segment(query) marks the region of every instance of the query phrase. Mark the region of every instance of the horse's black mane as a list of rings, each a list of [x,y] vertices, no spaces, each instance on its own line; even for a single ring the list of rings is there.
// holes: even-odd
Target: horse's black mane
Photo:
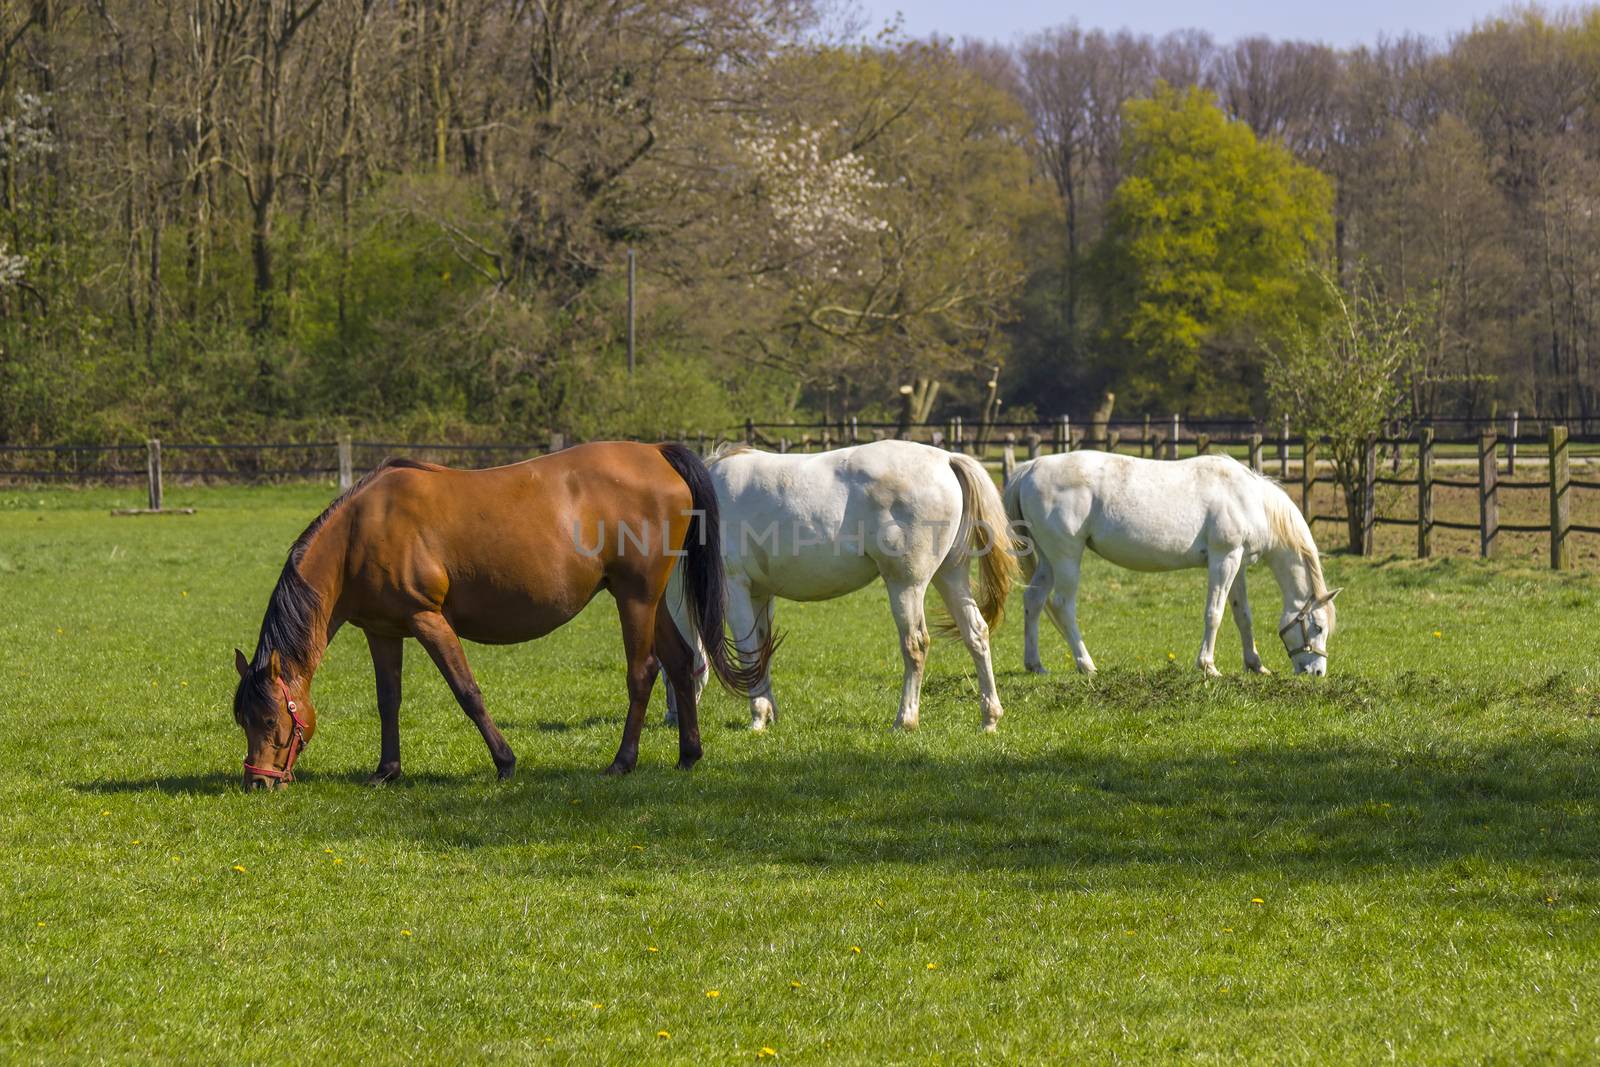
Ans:
[[[313,537],[346,502],[384,472],[394,469],[431,469],[431,465],[404,458],[386,460],[339,496],[310,523],[294,543],[269,601],[248,678],[268,697],[274,681],[267,669],[272,653],[277,652],[284,664],[304,665],[314,657],[312,623],[321,607],[321,597],[300,572],[299,565]],[[241,683],[241,694],[247,688]]]

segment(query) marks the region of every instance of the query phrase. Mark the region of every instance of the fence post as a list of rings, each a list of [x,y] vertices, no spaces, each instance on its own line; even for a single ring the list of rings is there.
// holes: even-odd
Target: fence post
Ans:
[[[1480,553],[1483,558],[1491,558],[1494,552],[1498,529],[1497,486],[1497,435],[1493,430],[1483,432],[1480,438],[1479,453]]]
[[[1171,419],[1171,435],[1168,445],[1168,460],[1178,460],[1178,446],[1180,430],[1179,414],[1173,413]]]
[[[1012,477],[1016,466],[1016,457],[1015,453],[1016,437],[1015,433],[1007,433],[1002,456],[1002,463],[1003,485],[1008,484]]]
[[[337,446],[338,486],[341,492],[349,490],[354,485],[353,468],[353,448],[351,434],[341,434],[338,439]]]
[[[1359,554],[1364,557],[1373,555],[1376,519],[1375,506],[1377,467],[1377,439],[1375,435],[1368,435],[1363,456],[1362,471],[1361,517]]]
[[[1041,436],[1036,433],[1029,433],[1026,438],[1028,453],[1028,459],[1033,460],[1039,458],[1041,451]]]
[[[1209,434],[1203,433],[1196,434],[1196,455],[1205,455],[1209,451],[1210,441]]]
[[[1301,507],[1303,515],[1309,525],[1312,520],[1312,496],[1314,489],[1316,474],[1316,442],[1308,437],[1304,442],[1302,469],[1302,498]]]
[[[1571,562],[1567,542],[1570,524],[1570,470],[1568,448],[1568,429],[1564,426],[1551,426],[1548,431],[1550,475],[1550,518],[1551,534],[1550,551],[1551,567],[1557,571],[1567,569]]]
[[[1417,520],[1418,524],[1417,553],[1419,558],[1430,558],[1433,523],[1433,456],[1434,432],[1431,427],[1424,427],[1419,431],[1417,485]]]
[[[1278,455],[1280,467],[1280,480],[1287,481],[1289,469],[1289,418],[1287,414],[1282,417],[1282,422],[1278,448]]]
[[[1517,447],[1516,439],[1519,432],[1520,410],[1513,410],[1510,415],[1509,426],[1509,438],[1507,446],[1507,475],[1515,475],[1515,470]]]
[[[789,439],[785,436],[781,436],[779,440],[779,445],[778,449],[779,453],[784,454],[788,453],[790,449]]]
[[[1263,435],[1259,433],[1253,433],[1250,438],[1249,455],[1250,469],[1258,473],[1262,472],[1262,461]]]
[[[1139,455],[1143,457],[1149,454],[1154,458],[1152,453],[1148,452],[1151,436],[1151,430],[1150,417],[1147,412],[1143,417],[1143,426],[1140,444]]]
[[[160,439],[150,438],[147,442],[148,504],[150,511],[161,511],[163,503],[163,490]]]
[[[858,416],[852,415],[849,420],[849,443],[852,445],[858,443]]]
[[[1070,417],[1064,414],[1058,417],[1055,427],[1055,438],[1054,447],[1057,454],[1064,453],[1070,450]]]
[[[744,436],[745,444],[752,446],[755,444],[755,433],[753,420],[749,418],[745,419]]]
[[[548,452],[552,453],[559,452],[565,448],[565,441],[564,434],[559,432],[552,432],[550,435]]]
[[[911,427],[913,415],[914,397],[914,388],[910,385],[903,385],[898,388],[901,399],[901,410],[896,435],[900,439],[911,439]]]

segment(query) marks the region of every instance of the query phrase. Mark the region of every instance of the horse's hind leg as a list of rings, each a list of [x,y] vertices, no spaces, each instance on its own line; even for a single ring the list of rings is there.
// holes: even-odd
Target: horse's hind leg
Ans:
[[[920,692],[927,653],[930,644],[924,613],[925,582],[896,580],[890,583],[887,578],[891,610],[899,630],[904,670],[901,704],[895,724],[905,729],[914,729],[920,722]]]
[[[490,717],[456,634],[442,615],[436,612],[422,612],[411,618],[412,631],[444,676],[463,710],[481,732],[502,781],[514,775],[516,759],[511,749]]]
[[[1003,712],[994,677],[990,652],[989,629],[971,591],[967,560],[963,558],[958,565],[947,564],[934,575],[934,582],[972,657],[979,681],[983,716],[983,726],[986,731],[994,731]]]
[[[744,581],[729,581],[727,585],[727,623],[743,662],[749,664],[757,662],[760,649],[769,637],[772,620],[772,599],[753,595]],[[769,673],[750,690],[751,729],[759,731],[776,722],[777,710]]]
[[[1074,552],[1056,560],[1054,589],[1046,601],[1046,608],[1053,622],[1066,638],[1072,650],[1076,667],[1080,672],[1093,674],[1096,668],[1085,644],[1078,626],[1076,601],[1081,570],[1082,547],[1078,546]]]
[[[1039,645],[1039,621],[1054,582],[1054,573],[1047,557],[1035,546],[1035,569],[1024,591],[1024,666],[1027,671],[1042,674],[1049,673],[1042,661]]]
[[[401,772],[398,715],[401,698],[402,670],[404,643],[402,638],[374,635],[369,632],[366,636],[375,671],[377,703],[380,720],[380,758],[377,768],[367,781],[368,785],[379,785],[399,777]]]
[[[657,630],[657,603],[641,592],[630,594],[619,588],[613,587],[617,601],[627,664],[627,683],[629,706],[622,739],[615,757],[605,773],[615,775],[630,773],[637,764],[639,742],[650,696],[659,668],[654,652],[654,641]],[[695,713],[680,704],[679,715],[688,710],[692,717]]]
[[[1251,611],[1248,599],[1246,581],[1246,568],[1241,564],[1229,595],[1229,605],[1240,634],[1245,668],[1255,673],[1268,674],[1272,673],[1264,664],[1254,643]]]
[[[667,677],[667,693],[675,697],[680,755],[678,769],[689,770],[702,757],[702,750],[697,713],[697,695],[694,676],[695,655],[668,614],[658,607],[655,638],[655,651]]]

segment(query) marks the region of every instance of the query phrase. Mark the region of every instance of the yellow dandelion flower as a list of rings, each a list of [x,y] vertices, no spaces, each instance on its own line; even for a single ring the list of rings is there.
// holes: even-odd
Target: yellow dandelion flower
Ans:
[[[108,810],[103,810],[100,814],[103,816],[108,816],[112,813]]]
[[[42,921],[37,921],[35,926],[42,928],[46,926],[46,922]]]
[[[769,1046],[763,1046],[757,1054],[758,1058],[765,1058],[776,1057],[778,1054],[776,1050]]]
[[[603,1010],[605,1006],[603,1002],[593,1002],[591,1006],[593,1010]]]
[[[669,1031],[663,1029],[658,1031],[657,1037],[663,1039],[668,1039],[672,1036]]]
[[[629,846],[630,850],[639,851],[645,851],[645,846],[638,844],[633,844]]]
[[[1226,933],[1233,933],[1234,929],[1231,927],[1223,927],[1222,930]]]
[[[850,952],[854,954],[860,954],[862,951],[861,947],[853,944],[850,948]]]
[[[407,929],[402,929],[400,932],[401,936],[405,937],[409,937],[413,936],[411,930]]]
[[[790,984],[791,988],[797,989],[802,988],[802,983],[797,980],[791,980]]]
[[[247,873],[246,868],[242,865],[235,865],[231,868],[236,872],[241,873]]]
[[[142,839],[133,839],[131,842],[132,845],[142,845]]]
[[[705,996],[708,998],[715,999],[720,997],[720,990],[716,989],[709,989],[705,991]]]
[[[182,597],[186,597],[189,595],[187,591],[180,591],[180,596]]]
[[[334,850],[330,847],[325,847],[323,851],[326,854],[331,854]]]
[[[1175,653],[1170,652],[1166,654],[1169,661],[1175,661],[1176,658]]]
[[[1251,899],[1251,903],[1255,905],[1264,905],[1264,899],[1259,897],[1255,897]]]
[[[1442,638],[1442,630],[1436,630],[1432,632],[1434,638]]]
[[[1131,936],[1135,934],[1135,931],[1132,929],[1125,929],[1124,936]]]
[[[658,953],[659,951],[658,947],[652,945],[647,947],[647,952],[652,953]]]
[[[932,971],[938,969],[938,963],[934,962],[929,962],[925,965],[927,970]]]
[[[875,905],[881,908],[885,906],[885,901],[881,898],[877,898],[875,901]]]
[[[343,863],[343,859],[335,856],[331,862],[335,865],[339,865]]]
[[[1230,991],[1230,987],[1224,986],[1219,988],[1219,992],[1222,994],[1228,994]]]

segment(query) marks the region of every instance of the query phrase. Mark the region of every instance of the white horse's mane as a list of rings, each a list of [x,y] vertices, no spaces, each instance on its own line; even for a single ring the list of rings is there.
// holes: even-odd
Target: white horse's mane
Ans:
[[[1313,595],[1318,598],[1325,596],[1327,591],[1319,554],[1309,526],[1280,483],[1260,472],[1253,472],[1266,488],[1264,499],[1270,534],[1274,547],[1286,548],[1296,553],[1308,569],[1313,587]],[[1330,635],[1335,625],[1335,610],[1332,602],[1327,603]]]

